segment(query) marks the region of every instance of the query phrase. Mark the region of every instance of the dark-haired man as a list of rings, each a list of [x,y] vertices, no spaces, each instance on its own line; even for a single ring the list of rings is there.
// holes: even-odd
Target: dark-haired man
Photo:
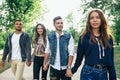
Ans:
[[[11,66],[14,76],[15,76],[15,80],[22,80],[23,70],[24,72],[24,68],[25,62],[27,66],[30,66],[31,64],[31,41],[29,35],[23,32],[22,29],[23,25],[22,27],[22,21],[20,20],[16,20],[14,23],[15,32],[9,34],[9,36],[8,36],[6,41],[4,50],[2,58],[1,66],[4,67],[5,65],[5,61],[7,57],[8,54],[8,62],[12,63],[11,64]]]
[[[44,70],[48,69],[47,68],[47,62],[49,58],[50,70],[50,80],[71,80],[71,77],[66,77],[66,71],[69,71],[67,72],[71,71],[70,68],[71,70],[71,65],[73,60],[74,52],[74,41],[72,35],[68,34],[70,33],[63,32],[63,21],[61,17],[59,16],[58,16],[54,18],[53,21],[56,31],[52,32],[49,35],[48,33],[48,38],[45,52],[46,54],[45,53],[44,66]]]

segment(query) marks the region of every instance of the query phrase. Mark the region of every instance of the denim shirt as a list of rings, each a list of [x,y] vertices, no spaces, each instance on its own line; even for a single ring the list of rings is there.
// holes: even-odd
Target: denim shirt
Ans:
[[[61,35],[59,38],[59,42],[60,56],[60,65],[62,66],[66,66],[68,62],[68,55],[69,57],[68,48],[69,40],[71,36],[70,34],[64,33],[64,35]],[[50,64],[54,65],[56,54],[57,50],[56,52],[57,48],[57,38],[55,32],[53,32],[49,34],[48,37],[48,41],[49,39],[51,53],[50,58]]]

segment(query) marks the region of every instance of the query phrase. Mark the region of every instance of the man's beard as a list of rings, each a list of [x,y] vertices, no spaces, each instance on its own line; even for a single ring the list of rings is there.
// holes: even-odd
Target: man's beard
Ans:
[[[60,28],[61,29],[57,28],[55,29],[58,31],[62,31],[62,29]]]
[[[22,31],[22,29],[16,29],[16,31]]]
[[[58,31],[63,31],[60,29],[55,29]]]

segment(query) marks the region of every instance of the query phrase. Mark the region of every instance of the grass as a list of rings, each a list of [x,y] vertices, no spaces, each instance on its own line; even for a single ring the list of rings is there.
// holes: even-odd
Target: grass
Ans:
[[[114,51],[115,55],[114,53],[114,60],[116,72],[118,78],[120,79],[120,46],[115,46]]]
[[[120,79],[120,54],[115,54],[115,58],[114,59],[116,72],[118,78]]]
[[[118,46],[114,46],[114,53],[116,54],[120,54],[120,45]]]

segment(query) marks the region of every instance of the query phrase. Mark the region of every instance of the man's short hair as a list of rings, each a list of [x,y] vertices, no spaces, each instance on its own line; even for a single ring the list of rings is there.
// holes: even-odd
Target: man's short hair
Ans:
[[[53,23],[55,24],[56,20],[62,19],[61,16],[58,16],[53,19]]]
[[[19,21],[17,22],[23,22],[20,20],[15,20],[14,23],[15,25],[15,22]]]

